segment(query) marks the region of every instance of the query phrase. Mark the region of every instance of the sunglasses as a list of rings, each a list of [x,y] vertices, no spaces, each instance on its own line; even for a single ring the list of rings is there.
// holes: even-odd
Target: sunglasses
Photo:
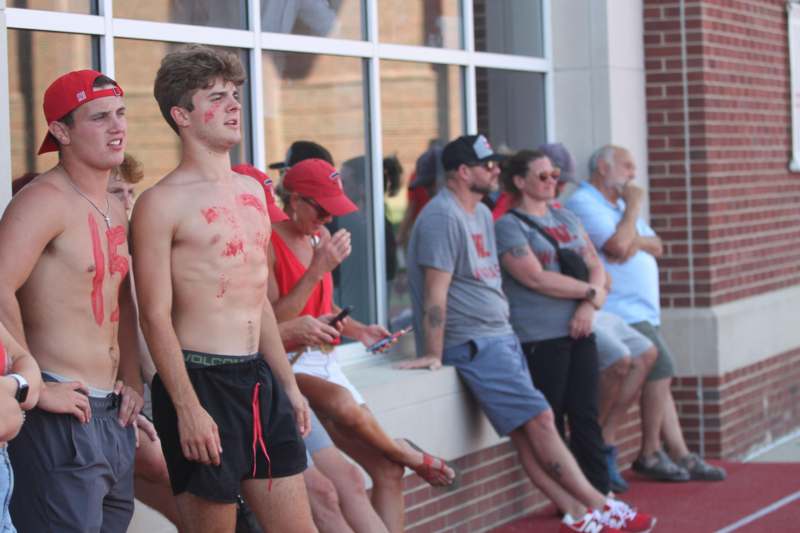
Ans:
[[[555,168],[549,172],[545,171],[540,173],[537,176],[540,182],[546,182],[549,178],[557,182],[560,176],[561,172],[559,168]]]
[[[332,215],[321,206],[317,202],[311,198],[301,196],[300,199],[306,203],[314,209],[319,220],[322,220],[332,216]]]
[[[488,161],[472,163],[466,166],[473,167],[477,167],[479,166],[490,172],[496,168],[498,168],[498,163],[493,160]]]

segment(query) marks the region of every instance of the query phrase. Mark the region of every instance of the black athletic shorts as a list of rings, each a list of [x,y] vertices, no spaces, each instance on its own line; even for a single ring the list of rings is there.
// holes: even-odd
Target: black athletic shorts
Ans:
[[[236,503],[242,480],[257,478],[287,477],[303,472],[306,467],[306,450],[298,430],[291,405],[281,386],[276,382],[268,365],[261,356],[233,357],[184,351],[189,377],[200,402],[217,424],[223,449],[220,466],[206,465],[185,459],[181,449],[176,411],[158,375],[153,379],[152,392],[154,423],[160,437],[174,495],[186,492],[209,500]]]

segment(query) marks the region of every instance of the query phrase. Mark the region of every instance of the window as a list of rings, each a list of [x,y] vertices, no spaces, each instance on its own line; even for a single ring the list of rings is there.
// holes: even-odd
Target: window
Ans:
[[[421,0],[379,0],[379,16],[380,41],[385,43],[416,45],[445,48],[462,48],[460,0],[441,0],[437,1]]]
[[[544,74],[485,68],[477,68],[476,73],[476,83],[478,130],[486,134],[496,149],[504,147],[516,150],[535,147],[546,142],[546,128]]]
[[[124,0],[116,0],[113,7],[115,17],[154,21],[238,29],[245,29],[247,25],[245,0],[160,0],[156,1]]]
[[[458,66],[387,60],[381,62],[381,92],[382,142],[384,158],[395,156],[403,168],[398,194],[386,198],[386,270],[388,319],[393,329],[403,328],[410,317],[410,300],[404,266],[404,242],[420,206],[418,201],[409,203],[408,185],[412,179],[416,179],[415,166],[418,158],[435,143],[443,145],[449,140],[462,134],[464,130],[463,96],[463,72]]]
[[[542,0],[473,0],[475,49],[479,51],[542,57],[544,52],[542,16]]]
[[[85,14],[97,14],[97,4],[95,0],[8,0],[6,3],[7,7],[18,8],[24,8],[40,10],[58,11]]]
[[[365,36],[362,0],[261,0],[261,29],[265,32],[283,33],[324,37],[333,37],[345,39],[361,39]]]
[[[8,31],[9,68],[9,89],[11,128],[11,147],[12,179],[29,172],[42,172],[54,166],[58,160],[56,153],[48,153],[37,157],[37,152],[47,131],[47,125],[42,109],[44,91],[60,73],[78,69],[97,68],[99,63],[97,39],[84,35],[12,29]]]
[[[176,167],[180,159],[180,140],[163,118],[153,94],[153,85],[162,57],[180,45],[153,41],[143,41],[118,38],[115,42],[116,81],[124,88],[128,120],[128,132],[127,151],[143,162],[145,177],[136,187],[140,191],[150,186]],[[242,86],[242,126],[243,142],[233,148],[231,154],[233,164],[251,160],[251,137],[249,92],[247,82]],[[246,51],[237,50],[245,68],[248,64]],[[237,52],[236,48],[226,50]]]
[[[350,305],[354,307],[353,314],[358,320],[371,321],[375,315],[374,286],[375,273],[373,257],[374,244],[371,220],[372,210],[373,181],[367,142],[368,133],[365,90],[365,67],[363,59],[327,55],[273,52],[264,52],[262,59],[264,78],[264,125],[266,141],[266,153],[270,161],[282,161],[291,143],[297,140],[307,140],[319,143],[331,152],[335,165],[340,171],[346,194],[359,208],[358,212],[334,220],[335,226],[347,228],[352,234],[352,253],[340,266],[334,274],[336,303],[341,306]]]

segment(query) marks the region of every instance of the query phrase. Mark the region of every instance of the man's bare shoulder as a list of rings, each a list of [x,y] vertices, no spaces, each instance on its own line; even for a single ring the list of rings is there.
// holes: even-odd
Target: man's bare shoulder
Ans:
[[[4,214],[4,218],[27,218],[35,213],[37,218],[45,217],[51,219],[57,219],[61,217],[67,212],[64,208],[69,204],[68,192],[62,179],[57,173],[51,170],[35,178],[14,195]]]
[[[260,199],[265,200],[265,194],[262,185],[256,180],[251,177],[234,172],[232,172],[234,179],[234,183],[237,188],[243,189],[254,195]]]

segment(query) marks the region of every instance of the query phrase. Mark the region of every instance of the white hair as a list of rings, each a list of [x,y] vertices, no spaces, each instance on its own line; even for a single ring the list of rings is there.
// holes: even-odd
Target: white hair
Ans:
[[[590,175],[593,175],[597,171],[601,160],[605,161],[609,166],[613,166],[615,152],[620,148],[614,145],[605,145],[597,149],[590,157],[588,165]]]

